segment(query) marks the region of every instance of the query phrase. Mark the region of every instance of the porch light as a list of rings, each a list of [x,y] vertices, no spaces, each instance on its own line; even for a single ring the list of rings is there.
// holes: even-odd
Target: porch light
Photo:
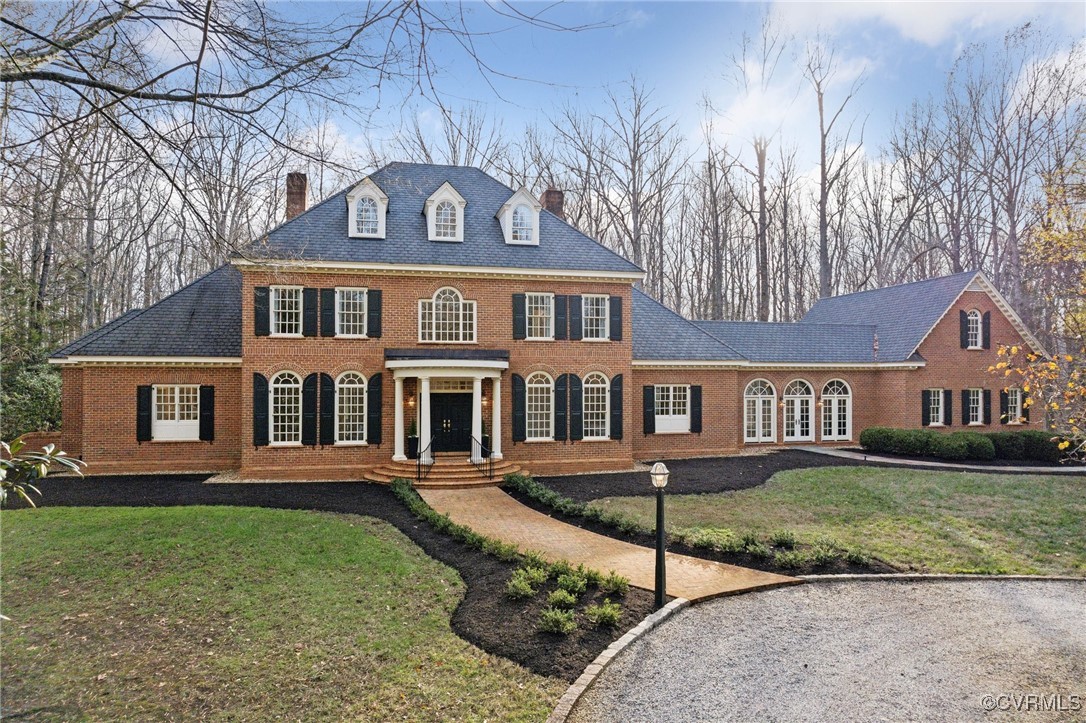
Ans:
[[[651,469],[650,476],[652,484],[656,490],[657,504],[656,527],[656,556],[655,579],[655,609],[663,608],[666,586],[665,553],[664,518],[664,489],[668,483],[669,471],[663,462],[656,462]]]
[[[650,474],[653,486],[659,489],[666,487],[669,476],[669,471],[664,463],[660,462],[656,462],[651,469]]]

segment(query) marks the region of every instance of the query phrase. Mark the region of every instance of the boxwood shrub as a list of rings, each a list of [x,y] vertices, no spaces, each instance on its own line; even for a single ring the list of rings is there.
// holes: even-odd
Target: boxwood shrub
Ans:
[[[924,456],[953,461],[968,460],[986,461],[996,459],[1037,461],[1053,463],[1060,461],[1061,453],[1052,434],[1040,430],[1008,431],[983,434],[972,431],[960,431],[944,434],[928,430],[917,430],[874,427],[861,431],[860,444],[866,451],[909,456]]]
[[[966,443],[967,452],[966,459],[989,461],[995,459],[995,448],[993,442],[985,436],[977,432],[962,431],[952,433],[948,436],[962,439]]]
[[[963,436],[950,434],[946,435],[937,435],[930,441],[928,456],[950,461],[960,461],[968,458],[969,448],[967,441]]]
[[[1058,446],[1058,441],[1051,433],[1038,430],[1029,430],[1017,433],[1023,438],[1023,454],[1025,459],[1029,460],[1053,463],[1059,462],[1061,458],[1061,452]]]
[[[1005,432],[996,432],[985,435],[993,444],[996,458],[1008,460],[1021,460],[1025,459],[1025,441],[1024,437],[1021,433]]]

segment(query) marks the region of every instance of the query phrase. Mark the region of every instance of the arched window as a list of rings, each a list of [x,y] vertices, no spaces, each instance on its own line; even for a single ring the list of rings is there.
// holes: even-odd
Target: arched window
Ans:
[[[528,377],[526,381],[526,436],[528,440],[553,440],[553,382],[550,376],[542,372],[536,372]]]
[[[447,286],[438,290],[431,299],[420,300],[420,342],[475,342],[475,319],[476,301],[465,300],[457,290]]]
[[[587,376],[583,383],[583,435],[585,439],[605,439],[609,437],[609,383],[607,377],[599,373],[592,373]]]
[[[365,235],[376,235],[379,233],[378,210],[378,205],[376,200],[368,195],[359,199],[356,203],[356,232]]]
[[[747,386],[744,393],[744,442],[776,442],[776,395],[774,387],[767,381],[763,379],[757,379],[750,382]]]
[[[279,373],[272,378],[269,389],[270,401],[270,443],[275,444],[301,444],[301,380],[294,372],[285,371]]]
[[[366,441],[366,379],[358,372],[345,372],[336,379],[336,443],[361,443]]]
[[[455,204],[447,200],[438,203],[434,211],[434,232],[436,238],[447,239],[457,239],[457,210]]]
[[[982,315],[978,310],[972,309],[967,314],[967,345],[969,349],[977,349],[982,348]]]
[[[794,380],[785,387],[784,394],[784,441],[814,441],[814,436],[812,419],[814,400],[813,388],[804,380]]]
[[[845,381],[835,379],[827,382],[823,388],[821,396],[822,412],[822,432],[821,437],[823,441],[846,441],[852,438],[851,413],[851,389]],[[943,391],[939,390],[938,396],[941,404]]]
[[[517,205],[513,212],[511,235],[513,241],[520,242],[533,242],[534,225],[532,210],[526,205]]]

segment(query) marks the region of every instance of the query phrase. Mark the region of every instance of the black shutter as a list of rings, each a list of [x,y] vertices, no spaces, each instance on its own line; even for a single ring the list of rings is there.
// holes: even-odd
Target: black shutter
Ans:
[[[568,302],[569,308],[568,312],[569,322],[569,340],[581,340],[583,331],[582,324],[582,298],[579,296],[568,296]]]
[[[652,385],[643,385],[643,434],[648,435],[655,433],[655,387]]]
[[[969,390],[962,390],[961,393],[962,410],[961,417],[963,425],[968,425],[970,421],[969,416]]]
[[[968,322],[968,315],[966,311],[959,311],[960,327],[960,347],[965,350],[969,345]]]
[[[303,336],[310,337],[318,336],[319,308],[319,294],[320,290],[315,288],[304,288],[302,294],[302,330]]]
[[[317,444],[317,430],[318,374],[312,372],[303,379],[301,400],[302,408],[302,416],[301,439],[302,444],[312,446]]]
[[[930,425],[932,421],[930,416],[931,394],[931,390],[924,389],[926,390],[922,390],[922,412],[921,416],[922,420],[922,426],[926,427]]]
[[[621,440],[623,437],[623,375],[619,374],[614,377],[611,381],[610,388],[610,438],[614,440]]]
[[[269,442],[269,399],[268,380],[261,374],[253,373],[253,398],[252,402],[253,428],[253,446],[266,446]]]
[[[137,424],[136,437],[138,442],[149,441],[152,439],[152,398],[153,390],[151,385],[142,385],[137,387]]]
[[[566,441],[568,436],[568,396],[569,374],[562,374],[557,377],[554,389],[554,439],[558,441]]]
[[[944,399],[944,404],[943,417],[945,425],[950,426],[953,424],[953,394],[951,390],[948,389],[943,391]]]
[[[366,436],[368,444],[380,445],[382,441],[382,432],[383,378],[380,372],[371,376],[368,382],[366,403],[367,407]]]
[[[526,308],[526,294],[521,293],[512,295],[512,317],[513,321],[512,336],[513,340],[522,340],[526,338],[527,329]]]
[[[202,441],[214,442],[214,423],[215,391],[214,386],[208,385],[201,385],[199,389],[199,439]]]
[[[336,335],[335,321],[336,317],[336,289],[320,289],[320,332],[322,337],[331,337]]]
[[[623,321],[622,306],[622,297],[618,296],[611,296],[609,299],[609,311],[610,315],[609,324],[609,330],[610,340],[615,341],[620,341],[623,339],[622,328]]]
[[[367,296],[367,336],[371,338],[380,338],[382,335],[382,294],[381,290],[369,289]]]
[[[514,442],[521,442],[526,440],[526,387],[524,378],[516,374],[512,374],[512,408],[513,412],[512,427],[512,438]]]
[[[268,336],[270,333],[270,308],[269,287],[254,287],[254,333],[258,336]]]
[[[568,318],[568,297],[564,295],[556,295],[554,298],[554,315],[555,325],[554,336],[555,340],[564,340],[567,338]]]
[[[1009,405],[1009,396],[1007,390],[1000,390],[1000,420],[1001,424],[1007,424],[1010,420],[1008,419]]]
[[[321,445],[330,445],[335,443],[336,439],[335,430],[336,404],[335,383],[332,377],[325,373],[320,373],[320,397],[319,412],[320,416],[319,425],[319,441]]]
[[[578,376],[574,374],[569,375],[570,398],[569,405],[570,439],[574,441],[583,439],[583,388],[581,380]],[[577,299],[579,303],[579,297],[571,297]]]
[[[984,312],[982,319],[982,347],[985,349],[990,349],[991,343],[990,338],[991,312]]]
[[[1030,419],[1030,407],[1025,406],[1026,397],[1024,392],[1020,392],[1020,397],[1021,415],[1025,423],[1029,423]]]
[[[983,420],[986,425],[991,424],[991,389],[984,389],[982,392],[983,416]]]
[[[690,389],[690,433],[702,433],[702,387],[699,385],[692,385]]]

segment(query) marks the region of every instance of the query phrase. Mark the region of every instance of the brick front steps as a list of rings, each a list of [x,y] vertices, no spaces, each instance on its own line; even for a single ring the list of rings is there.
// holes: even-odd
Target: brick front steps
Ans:
[[[503,460],[493,462],[493,479],[486,478],[475,465],[469,462],[464,454],[449,456],[439,454],[435,458],[434,464],[428,475],[413,486],[422,489],[460,489],[493,486],[499,485],[505,475],[522,471],[520,466]],[[416,462],[412,460],[400,462],[390,461],[365,473],[364,478],[369,481],[388,484],[396,477],[414,481],[416,473]]]

